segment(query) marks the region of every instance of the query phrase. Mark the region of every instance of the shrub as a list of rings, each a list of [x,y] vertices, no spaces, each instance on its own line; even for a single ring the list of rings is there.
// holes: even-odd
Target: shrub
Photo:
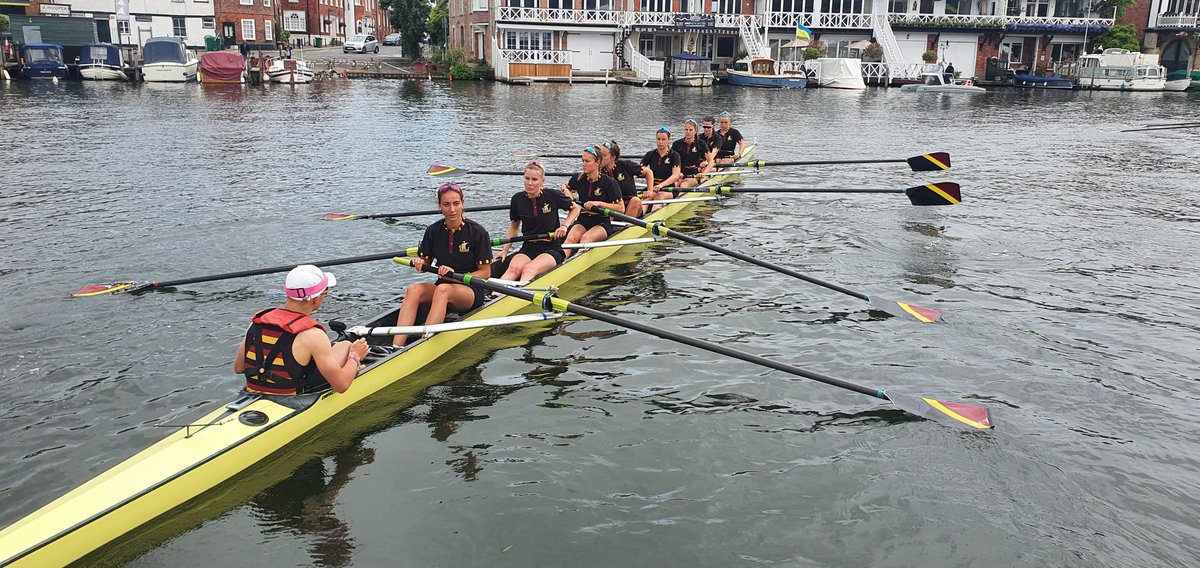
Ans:
[[[922,60],[926,63],[936,63],[938,56],[936,52],[930,50],[923,53],[922,56]]]
[[[450,68],[450,78],[457,80],[474,80],[476,77],[475,68],[467,63],[454,63]]]

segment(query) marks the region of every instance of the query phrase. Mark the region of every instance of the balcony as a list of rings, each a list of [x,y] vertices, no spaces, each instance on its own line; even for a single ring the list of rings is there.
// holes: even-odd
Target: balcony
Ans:
[[[982,30],[1004,30],[1020,32],[1049,32],[1082,33],[1086,30],[1092,33],[1107,30],[1115,21],[1111,18],[969,15],[918,14],[894,13],[888,15],[889,21],[893,27],[906,28],[924,28]],[[868,13],[818,13],[770,12],[764,17],[769,28],[794,28],[799,24],[818,29],[873,29],[873,15]]]
[[[1178,28],[1193,29],[1197,28],[1199,16],[1197,14],[1181,15],[1174,15],[1168,16],[1159,14],[1155,28]]]
[[[605,26],[702,29],[715,28],[738,30],[742,19],[748,20],[752,27],[761,27],[762,21],[758,15],[691,13],[595,10],[511,7],[496,7],[496,22],[563,24],[573,24]]]
[[[872,29],[873,15],[869,13],[828,13],[768,12],[765,17],[767,28],[783,28],[794,29],[799,23],[809,28],[832,29]]]

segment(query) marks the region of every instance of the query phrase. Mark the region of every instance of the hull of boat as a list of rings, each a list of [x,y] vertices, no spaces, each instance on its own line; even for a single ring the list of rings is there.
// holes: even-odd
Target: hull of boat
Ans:
[[[747,72],[733,71],[728,71],[728,82],[733,85],[752,87],[779,88],[804,88],[807,83],[807,79],[801,75],[753,75]]]
[[[175,431],[171,435],[1,531],[0,536],[0,566],[62,566],[77,560],[217,486],[283,448],[345,410],[400,381],[413,381],[437,360],[483,329],[444,332],[412,343],[407,349],[371,363],[355,380],[347,393],[325,392],[306,408],[284,406],[280,399],[260,398],[231,410],[225,405]],[[578,254],[559,267],[534,281],[530,286],[561,286],[625,248],[615,246],[594,248]],[[507,296],[492,301],[464,319],[478,320],[536,311],[529,302]],[[646,218],[650,221],[665,220],[693,207],[694,203],[670,203]],[[615,234],[612,239],[628,239],[646,236],[647,230],[632,225]],[[710,185],[731,183],[731,176],[721,176]],[[754,147],[750,145],[742,158],[753,158]],[[247,419],[261,412],[262,423]]]
[[[1052,89],[1070,90],[1075,88],[1074,83],[1067,79],[1059,77],[1026,77],[1018,75],[1014,79],[1014,85],[1031,88]]]
[[[1165,91],[1180,92],[1188,90],[1192,85],[1192,80],[1185,78],[1186,79],[1168,80],[1165,84]]]
[[[692,87],[707,87],[713,85],[713,76],[710,72],[703,74],[698,74],[678,75],[672,78],[672,82],[675,86]]]
[[[198,62],[195,61],[187,63],[166,63],[145,65],[142,69],[144,82],[189,82],[196,79],[198,71]]]
[[[269,80],[276,83],[293,84],[298,84],[309,83],[313,80],[314,74],[312,71],[302,70],[286,71],[269,72]]]
[[[915,84],[913,85],[902,85],[901,91],[924,93],[957,93],[974,94],[987,93],[986,89],[981,87],[961,85],[929,85]]]
[[[128,78],[120,68],[108,65],[95,64],[91,65],[84,64],[79,67],[81,78],[88,80],[124,80]]]

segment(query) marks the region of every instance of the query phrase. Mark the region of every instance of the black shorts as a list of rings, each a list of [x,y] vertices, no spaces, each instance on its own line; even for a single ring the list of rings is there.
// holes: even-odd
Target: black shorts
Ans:
[[[543,254],[549,254],[555,259],[555,265],[561,264],[565,259],[565,253],[558,242],[526,242],[522,246],[515,254],[522,254],[532,260]]]
[[[610,217],[599,215],[580,215],[576,222],[587,230],[597,226],[604,226],[606,233],[606,238],[610,237],[616,232],[616,227],[612,226]]]

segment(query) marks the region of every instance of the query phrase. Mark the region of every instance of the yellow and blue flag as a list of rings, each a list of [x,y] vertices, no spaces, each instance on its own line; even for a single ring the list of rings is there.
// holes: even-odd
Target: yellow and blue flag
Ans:
[[[796,38],[808,40],[812,39],[812,31],[808,28],[799,23],[798,23],[796,27]]]

